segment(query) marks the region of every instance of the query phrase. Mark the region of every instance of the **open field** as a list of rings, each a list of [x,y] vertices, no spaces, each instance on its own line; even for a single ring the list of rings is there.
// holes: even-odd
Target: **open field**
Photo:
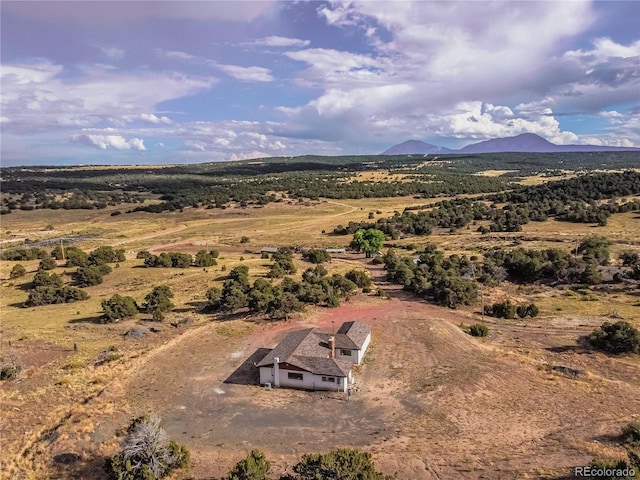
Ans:
[[[250,280],[265,276],[270,262],[257,253],[261,247],[293,245],[345,247],[352,237],[329,234],[338,224],[386,217],[409,206],[428,204],[438,199],[403,197],[353,200],[285,201],[256,206],[221,209],[192,208],[159,214],[136,213],[111,216],[112,211],[128,209],[122,205],[101,210],[16,211],[2,218],[2,238],[92,234],[78,245],[87,250],[106,244],[126,249],[127,258],[97,285],[86,289],[91,298],[77,303],[21,308],[38,261],[22,262],[30,273],[16,280],[7,279],[14,262],[0,261],[1,355],[15,354],[24,368],[21,381],[0,384],[2,478],[101,478],[103,457],[118,450],[117,432],[135,415],[152,411],[159,412],[171,438],[187,445],[192,452],[192,468],[177,475],[204,480],[222,475],[253,447],[266,452],[278,474],[297,461],[302,453],[349,445],[371,452],[380,469],[404,479],[473,479],[558,478],[573,466],[586,464],[595,456],[621,457],[624,453],[610,438],[627,422],[640,420],[640,360],[636,357],[611,357],[581,348],[576,340],[615,315],[640,328],[640,296],[628,290],[601,287],[588,291],[505,283],[482,291],[485,304],[507,298],[539,304],[541,315],[534,320],[514,321],[480,318],[480,305],[452,310],[426,303],[385,282],[382,268],[366,263],[363,254],[346,254],[326,265],[330,273],[343,273],[355,266],[370,269],[377,286],[391,294],[388,300],[361,294],[336,309],[311,307],[288,322],[273,322],[242,313],[219,320],[200,311],[208,287],[221,285],[229,268],[242,263],[250,266]],[[274,346],[289,330],[311,325],[330,330],[332,323],[356,319],[372,323],[374,344],[356,375],[356,393],[351,402],[336,394],[273,390],[224,382],[259,348]],[[572,248],[587,235],[604,235],[612,240],[612,260],[623,250],[640,251],[640,220],[637,213],[614,214],[604,227],[555,221],[529,222],[522,232],[479,234],[476,225],[460,230],[436,229],[432,236],[400,238],[389,243],[420,247],[433,242],[446,252],[474,254],[487,245]],[[171,285],[176,307],[162,324],[153,323],[145,313],[117,324],[99,325],[100,302],[116,292],[141,301],[154,285]],[[134,255],[138,250],[194,252],[214,248],[220,250],[218,265],[205,268],[171,269],[143,268]],[[490,335],[481,341],[464,334],[459,326],[482,320],[490,327]],[[564,365],[587,372],[576,379],[548,371],[548,365]],[[54,462],[55,455],[77,453],[77,461],[68,465]],[[100,365],[100,355],[111,347],[120,357]],[[296,256],[297,276],[310,265]],[[64,276],[73,269],[58,266],[55,272]],[[140,336],[124,335],[134,329],[143,330]]]

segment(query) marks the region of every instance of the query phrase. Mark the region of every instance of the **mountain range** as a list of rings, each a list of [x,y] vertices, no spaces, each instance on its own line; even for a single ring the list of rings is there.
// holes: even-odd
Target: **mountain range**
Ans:
[[[618,147],[587,145],[557,145],[535,134],[525,133],[512,137],[498,138],[471,144],[457,150],[438,146],[416,140],[410,140],[393,146],[382,153],[382,155],[432,154],[470,154],[512,152],[537,153],[582,152],[609,151],[640,151],[640,148],[628,147]]]

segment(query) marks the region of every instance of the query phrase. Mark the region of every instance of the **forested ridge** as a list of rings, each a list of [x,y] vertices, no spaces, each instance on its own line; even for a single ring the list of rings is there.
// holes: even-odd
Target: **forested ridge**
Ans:
[[[429,235],[435,227],[456,229],[465,227],[475,221],[487,220],[491,222],[488,227],[482,225],[478,230],[485,233],[491,231],[520,231],[523,225],[531,221],[543,221],[552,217],[556,220],[583,223],[595,223],[604,226],[611,214],[640,210],[640,200],[629,200],[624,197],[640,195],[640,173],[633,171],[627,171],[620,173],[600,173],[583,175],[572,179],[550,182],[536,186],[520,187],[508,192],[488,196],[482,200],[459,199],[445,200],[429,206],[425,206],[425,210],[416,212],[410,209],[395,214],[391,217],[378,219],[375,223],[369,222],[351,222],[346,226],[338,225],[333,232],[337,234],[351,234],[361,228],[378,228],[394,240],[399,234],[420,235]]]
[[[140,205],[137,210],[152,212],[181,209],[189,206],[222,207],[232,202],[248,204],[264,204],[278,200],[276,192],[293,199],[302,198],[316,199],[320,197],[339,199],[376,198],[411,195],[427,198],[438,196],[500,192],[515,188],[520,195],[527,195],[527,190],[519,191],[514,183],[520,176],[535,174],[552,175],[569,171],[583,172],[595,169],[620,169],[637,167],[638,155],[634,152],[595,152],[590,153],[534,154],[514,153],[504,154],[460,155],[345,156],[335,157],[309,156],[159,167],[93,167],[89,168],[59,167],[13,167],[0,169],[3,195],[1,213],[7,214],[16,209],[28,210],[38,208],[61,209],[99,209],[121,204],[141,203],[150,198],[159,199],[161,203]],[[374,170],[404,175],[402,179],[391,177],[374,180],[359,179],[359,173]],[[492,169],[506,171],[502,175],[491,177],[471,174]]]

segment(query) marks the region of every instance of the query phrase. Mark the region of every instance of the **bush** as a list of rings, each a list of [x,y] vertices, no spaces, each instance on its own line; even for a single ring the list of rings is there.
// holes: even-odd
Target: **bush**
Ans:
[[[57,264],[55,260],[52,256],[45,256],[40,262],[38,268],[44,270],[51,270],[57,267]]]
[[[624,443],[633,444],[640,443],[640,423],[634,422],[636,423],[630,423],[623,428],[621,438]]]
[[[366,271],[362,270],[358,270],[354,269],[355,270],[351,270],[345,274],[345,278],[351,281],[359,287],[364,289],[371,287],[372,283],[371,279]]]
[[[484,313],[491,316],[498,318],[502,318],[509,319],[513,318],[516,314],[516,306],[508,299],[504,301],[496,303],[489,307],[485,307]]]
[[[249,237],[245,236],[242,236],[240,240],[240,243],[243,244],[249,243],[250,240]]]
[[[139,251],[136,255],[136,259],[142,259],[146,260],[148,258],[152,256],[152,255],[149,251],[143,250],[141,251]]]
[[[469,327],[468,332],[471,335],[477,337],[486,337],[488,334],[489,330],[487,326],[482,324],[474,324]]]
[[[311,249],[304,253],[303,254],[303,258],[307,261],[311,263],[318,264],[331,261],[331,255],[323,249]]]
[[[102,246],[97,248],[90,253],[88,258],[89,264],[94,265],[98,265],[106,263],[115,263],[125,261],[126,259],[124,252],[124,249],[115,249],[110,246]]]
[[[588,342],[595,348],[614,354],[631,353],[640,354],[640,331],[634,327],[629,322],[623,321],[619,321],[614,324],[605,321],[601,326],[595,329],[587,338]]]
[[[24,266],[20,264],[15,264],[17,265],[14,265],[10,273],[10,278],[12,279],[21,277],[25,275],[26,274],[26,270]]]
[[[34,288],[41,287],[63,287],[63,280],[59,275],[55,274],[49,274],[42,270],[38,270],[35,275],[32,281],[32,285]]]
[[[292,480],[322,479],[341,480],[391,480],[393,477],[386,476],[376,470],[369,453],[362,452],[355,450],[340,448],[325,454],[305,454],[300,462],[292,468],[296,475],[287,477]]]
[[[163,312],[171,310],[174,306],[170,299],[174,296],[169,286],[165,285],[157,286],[145,297],[144,309],[148,313],[152,313],[154,321],[161,321],[164,317]]]
[[[246,458],[238,462],[229,473],[226,480],[269,480],[270,463],[262,452],[258,450],[252,450]]]
[[[136,315],[139,311],[138,306],[134,299],[128,296],[121,296],[118,294],[114,294],[110,299],[102,301],[101,305],[104,313],[101,318],[103,323],[112,323],[117,322],[122,319]]]
[[[114,480],[153,480],[165,478],[175,469],[186,467],[189,462],[190,454],[186,447],[173,442],[166,442],[166,433],[160,424],[160,420],[154,416],[150,417],[146,416],[134,419],[128,427],[126,436],[122,443],[122,451],[107,461],[106,468],[109,477]]]
[[[587,285],[598,285],[602,283],[603,279],[601,272],[598,270],[597,266],[592,264],[588,264],[585,268],[585,270],[581,273],[580,278],[580,282]]]
[[[516,312],[519,317],[522,318],[529,316],[533,318],[537,316],[539,312],[538,308],[534,303],[527,305],[521,305],[516,308]]]
[[[80,267],[74,275],[74,279],[77,286],[82,287],[87,287],[97,285],[103,283],[102,271],[100,267],[94,266],[89,267]]]
[[[198,267],[207,267],[217,265],[217,261],[213,255],[205,250],[201,250],[196,253],[194,265]]]
[[[593,480],[632,480],[640,474],[640,470],[624,460],[610,460],[594,459],[588,466],[593,470],[599,470],[603,471],[603,475],[592,475],[587,478]],[[613,471],[611,470],[626,471],[632,471],[631,475],[627,476],[621,476],[614,474],[607,474],[606,471]]]
[[[78,288],[65,286],[38,286],[31,290],[25,303],[26,307],[53,304],[70,303],[75,301],[88,299],[89,297],[85,291]]]

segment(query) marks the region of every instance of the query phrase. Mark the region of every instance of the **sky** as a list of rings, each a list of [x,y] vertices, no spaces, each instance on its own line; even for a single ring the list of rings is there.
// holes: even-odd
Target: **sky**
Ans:
[[[554,143],[640,147],[640,1],[465,1],[196,1],[4,1],[0,2],[1,166],[56,164],[161,164],[206,162],[278,156],[375,154],[411,138],[453,149],[492,138],[535,133]]]

